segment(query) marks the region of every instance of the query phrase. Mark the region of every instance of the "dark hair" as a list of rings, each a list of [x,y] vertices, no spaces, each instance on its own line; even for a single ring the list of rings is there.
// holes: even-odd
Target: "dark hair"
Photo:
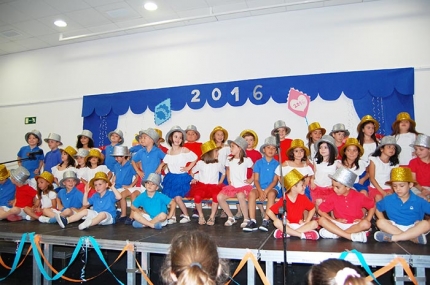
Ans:
[[[360,150],[357,146],[353,145],[349,145],[351,146],[355,146],[357,149],[358,150],[358,154],[352,165],[348,165],[347,163],[347,159],[346,152],[347,146],[344,150],[344,152],[342,158],[342,165],[343,165],[349,168],[352,168],[354,165],[356,170],[359,169],[360,151]]]
[[[76,146],[77,149],[82,148],[83,148],[83,145],[80,140],[81,140],[81,138],[83,135],[79,137],[77,141]],[[88,148],[94,148],[94,141],[92,139],[88,137],[89,141],[88,142]]]
[[[213,285],[224,284],[227,276],[227,267],[224,261],[220,260],[215,242],[211,239],[209,235],[202,231],[193,231],[189,232],[185,231],[176,235],[172,240],[169,252],[163,264],[161,272],[162,278],[165,284],[204,285],[208,284]],[[177,278],[177,282],[173,281],[171,274],[174,274]]]
[[[96,156],[89,156],[91,157],[87,157],[86,163],[85,165],[90,168],[91,167],[91,163],[90,161],[92,157],[94,157]],[[97,159],[98,159],[97,164],[97,166],[102,165],[101,160],[100,158],[96,157]]]
[[[212,150],[211,150],[202,155],[201,158],[202,161],[207,164],[216,163],[218,162],[218,160],[216,157],[215,159],[213,153],[218,149],[214,149]]]
[[[339,259],[327,259],[319,264],[313,265],[308,273],[307,284],[310,285],[342,285],[346,284],[351,285],[363,285],[372,284],[371,282],[367,282],[361,270],[356,266],[351,263],[351,262]],[[347,268],[355,270],[356,274],[361,276],[356,276],[348,275],[345,280],[343,284],[336,283],[335,278],[339,271],[340,271]]]
[[[252,136],[254,139],[255,140],[256,139],[254,135],[255,134],[253,134],[250,132],[246,132],[242,134],[241,137],[244,138],[248,136]]]
[[[395,148],[395,152],[394,155],[389,158],[390,166],[393,166],[399,164],[399,160],[398,157],[399,153],[397,152],[397,148]],[[382,152],[381,153],[381,148],[383,148],[387,145],[385,145],[381,147],[376,149],[375,152],[371,155],[374,157],[378,157],[380,156]]]
[[[287,151],[288,160],[293,161],[295,160],[294,155],[294,150],[297,148],[291,150],[292,151]],[[303,150],[304,154],[301,160],[302,161],[307,161],[306,151],[302,148],[300,147],[296,147],[299,148],[301,148]]]
[[[239,146],[236,143],[232,142],[232,143],[236,144],[239,148],[240,149],[239,158],[239,163],[238,163],[239,165],[243,163],[244,162],[244,158],[246,155],[245,151]],[[234,156],[231,156],[229,159],[229,161],[232,161],[234,158]]]
[[[400,122],[397,123],[392,126],[392,128],[393,132],[392,132],[391,136],[399,135],[400,133]],[[409,127],[408,132],[413,133],[416,135],[421,134],[417,132],[414,125],[409,121],[410,122],[410,126]]]
[[[179,131],[174,131],[171,133],[170,133],[167,141],[170,146],[172,146],[173,142],[173,134],[176,133],[180,133],[182,137],[182,138],[180,146],[182,147],[184,143],[185,138],[184,137],[182,132],[178,130]]]
[[[360,145],[363,145],[364,143],[364,134],[363,129],[366,125],[370,123],[374,125],[375,126],[373,122],[372,121],[368,121],[362,124],[360,129],[358,133],[357,140],[359,141]],[[374,132],[371,136],[371,137],[376,144],[377,147],[378,145],[378,139],[376,137],[376,133],[374,130]]]
[[[328,146],[329,150],[329,157],[328,166],[333,165],[336,159],[336,154],[335,156],[336,150],[332,144],[326,142],[322,142],[317,145],[317,152],[315,156],[317,164],[321,164],[319,163],[323,162],[323,158],[321,154],[319,152],[319,147],[323,144],[325,143]]]
[[[67,153],[67,152],[63,150],[62,153],[68,154],[67,155],[67,167],[71,166],[75,167],[76,166],[76,162],[74,158]],[[64,162],[63,161],[58,165],[62,166]]]

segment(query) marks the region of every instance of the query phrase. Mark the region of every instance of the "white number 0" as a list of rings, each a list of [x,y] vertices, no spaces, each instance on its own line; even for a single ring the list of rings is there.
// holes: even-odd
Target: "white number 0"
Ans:
[[[214,88],[212,92],[212,97],[214,101],[218,101],[220,99],[221,95],[221,90],[218,88]]]

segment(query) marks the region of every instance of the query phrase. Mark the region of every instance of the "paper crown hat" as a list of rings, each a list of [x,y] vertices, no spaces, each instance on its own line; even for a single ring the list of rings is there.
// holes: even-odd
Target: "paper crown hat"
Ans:
[[[42,136],[40,132],[41,131],[36,130],[32,130],[32,131],[26,133],[25,136],[25,141],[28,142],[28,137],[31,135],[33,135],[37,137],[38,138],[38,142],[37,144],[39,147],[42,143]]]
[[[16,181],[21,184],[25,184],[30,175],[29,171],[25,168],[21,166],[19,166],[19,167],[10,171],[10,176]]]
[[[294,151],[294,149],[298,148],[302,148],[305,152],[305,157],[307,157],[311,154],[310,153],[309,149],[305,146],[304,142],[300,139],[294,139],[291,143],[291,144],[290,148],[286,151],[287,156],[291,155],[290,154],[290,152]]]
[[[312,132],[316,130],[321,130],[323,136],[326,132],[326,129],[321,127],[319,123],[318,122],[314,122],[312,123],[308,126],[308,132],[306,136],[307,139],[309,139]]]
[[[153,183],[159,187],[160,185],[161,179],[160,175],[159,175],[155,173],[150,173],[147,178],[144,182],[144,183],[148,182],[152,182]]]
[[[76,184],[80,183],[80,179],[78,179],[75,172],[70,170],[63,172],[63,177],[59,183],[61,187],[65,187],[64,182],[68,179],[73,179],[76,183]]]
[[[60,145],[64,144],[61,141],[61,136],[59,134],[53,133],[49,133],[48,137],[44,139],[44,140],[47,144],[49,140],[53,140],[59,142],[59,146]]]
[[[219,149],[221,147],[217,147],[214,141],[211,140],[206,142],[201,145],[202,156],[206,153],[210,151],[215,149]]]
[[[342,158],[347,147],[351,146],[355,146],[358,148],[359,152],[359,157],[360,157],[364,154],[364,150],[362,146],[356,138],[348,138],[345,142],[345,144],[341,147],[340,152],[340,156],[342,156]]]
[[[271,135],[275,136],[276,132],[279,128],[284,128],[286,131],[286,135],[288,135],[291,131],[291,130],[287,125],[286,127],[286,123],[282,120],[279,120],[274,123],[274,127],[272,131],[271,130]]]
[[[337,169],[333,175],[328,175],[330,178],[350,188],[353,188],[353,186],[356,180],[357,176],[357,174],[356,174],[350,170],[344,167],[341,167]]]
[[[407,167],[396,167],[391,170],[390,177],[390,181],[387,181],[386,184],[390,185],[394,182],[407,182],[414,183],[415,185],[416,182],[413,177],[411,169]]]
[[[94,182],[98,180],[102,180],[108,183],[109,187],[110,186],[112,185],[108,178],[107,174],[103,172],[97,172],[94,177],[94,178],[91,179],[89,183],[91,188],[95,189],[94,188]]]
[[[248,145],[245,139],[240,136],[238,136],[234,141],[230,140],[228,140],[228,145],[232,145],[230,144],[233,143],[237,145],[244,151],[244,155],[246,156],[246,152],[247,146]]]
[[[254,138],[254,143],[252,147],[254,149],[258,144],[258,136],[256,132],[252,130],[248,129],[243,130],[240,134],[241,137],[243,137],[247,134],[251,134]]]
[[[42,178],[48,182],[50,184],[52,184],[54,181],[54,176],[49,172],[45,171],[43,172],[39,175],[35,177],[36,180],[40,178]]]
[[[118,156],[122,156],[126,157],[130,156],[130,154],[129,150],[127,146],[114,146],[113,153],[110,155],[114,157]]]
[[[297,169],[293,169],[284,176],[284,186],[286,191],[288,191],[295,185],[304,178],[305,178]]]
[[[274,146],[276,148],[277,146],[276,137],[272,136],[266,138],[263,145],[261,146],[260,147],[260,152],[263,153],[264,148],[267,146]]]
[[[374,132],[376,133],[378,131],[379,127],[379,122],[376,120],[370,115],[366,115],[364,116],[363,116],[360,122],[357,126],[357,132],[360,133],[363,127],[363,123],[364,124],[368,122],[372,122],[374,125]]]
[[[190,125],[185,129],[185,133],[187,133],[189,131],[194,131],[196,133],[197,137],[196,141],[197,140],[201,139],[200,138],[200,132],[198,131],[196,126],[194,125]]]

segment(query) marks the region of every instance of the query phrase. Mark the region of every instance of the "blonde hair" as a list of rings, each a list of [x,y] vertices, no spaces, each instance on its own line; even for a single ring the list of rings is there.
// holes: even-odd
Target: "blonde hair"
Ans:
[[[183,232],[177,235],[173,238],[169,252],[162,267],[161,273],[163,281],[167,284],[205,285],[206,284],[213,285],[224,284],[226,277],[226,263],[219,259],[216,245],[207,234],[201,231],[193,231],[191,232]],[[172,274],[176,275],[177,281],[173,281]]]

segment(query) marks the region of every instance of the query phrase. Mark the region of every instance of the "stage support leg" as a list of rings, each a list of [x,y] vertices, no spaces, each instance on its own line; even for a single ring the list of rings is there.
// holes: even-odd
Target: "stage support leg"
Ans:
[[[41,273],[36,262],[34,255],[33,256],[33,267],[32,265],[33,271],[33,285],[38,285],[42,284]]]
[[[402,266],[401,265],[397,265],[395,268],[395,277],[394,275],[395,281],[395,285],[403,285],[404,283],[404,281],[402,281],[404,275],[404,271]]]
[[[247,284],[250,285],[254,285],[255,283],[255,268],[253,263],[249,260],[248,259],[247,266]]]
[[[145,273],[146,273],[149,278],[150,276],[150,254],[147,252],[141,252],[141,267]],[[143,285],[147,285],[147,283],[144,277],[142,275],[141,280],[141,284]]]
[[[52,264],[53,254],[53,245],[51,244],[43,244],[43,252],[47,260],[50,264]],[[44,264],[44,268],[48,275],[51,276],[52,276],[52,272],[50,268],[49,268],[47,264]],[[51,285],[52,283],[52,281],[44,279],[43,281],[43,285]],[[36,248],[35,250],[37,250]],[[39,274],[40,276],[40,273]]]
[[[424,285],[426,284],[426,280],[425,269],[424,267],[417,267],[416,270],[416,277],[419,285]]]
[[[270,261],[266,261],[265,263],[266,269],[266,276],[269,282],[272,284],[274,280],[273,275],[274,277],[274,272],[273,265],[274,267],[274,262]]]
[[[135,251],[127,251],[127,284],[130,285],[134,285],[136,282],[136,268],[135,255],[136,255]]]

